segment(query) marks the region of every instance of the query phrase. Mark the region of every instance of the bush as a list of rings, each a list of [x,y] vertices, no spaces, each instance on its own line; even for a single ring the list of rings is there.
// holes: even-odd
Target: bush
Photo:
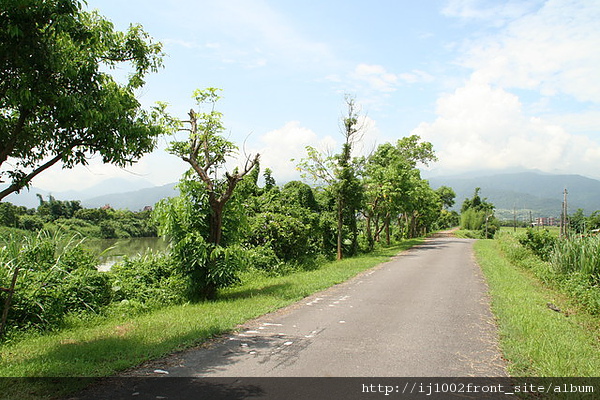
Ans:
[[[549,261],[556,242],[556,237],[553,237],[547,229],[539,231],[539,230],[528,229],[525,235],[518,238],[520,243],[531,250],[544,261]]]
[[[279,275],[284,264],[276,255],[272,247],[264,245],[266,246],[256,246],[247,250],[248,266],[266,272],[270,275]]]
[[[303,220],[294,216],[271,212],[264,212],[253,217],[249,229],[250,232],[248,242],[255,246],[267,246],[271,247],[276,257],[281,260],[286,262],[294,260],[300,261],[305,258],[315,254],[319,251],[314,240],[315,233],[310,224],[306,224]]]
[[[32,231],[38,231],[42,229],[44,225],[44,221],[40,217],[33,215],[23,215],[19,217],[19,227],[22,229]]]
[[[134,258],[125,258],[122,262],[115,264],[107,274],[111,280],[113,301],[119,304],[125,305],[129,303],[143,305],[144,308],[155,308],[166,305],[184,303],[187,286],[187,279],[180,274],[172,258],[168,254],[149,252],[144,255]]]

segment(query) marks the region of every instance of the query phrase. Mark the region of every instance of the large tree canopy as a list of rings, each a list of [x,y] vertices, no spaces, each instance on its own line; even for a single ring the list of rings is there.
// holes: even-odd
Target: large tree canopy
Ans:
[[[115,31],[113,25],[95,12],[84,12],[79,0],[0,0],[0,183],[9,183],[0,193],[0,199],[27,186],[36,175],[60,161],[67,168],[86,163],[90,155],[99,154],[104,162],[123,167],[130,164],[154,148],[155,138],[163,131],[160,126],[152,122],[151,115],[142,109],[133,92],[143,85],[145,74],[158,70],[162,59],[161,45],[153,42],[140,26],[132,26],[125,32]],[[130,66],[131,72],[124,82],[119,82],[110,74],[110,70],[121,65]]]

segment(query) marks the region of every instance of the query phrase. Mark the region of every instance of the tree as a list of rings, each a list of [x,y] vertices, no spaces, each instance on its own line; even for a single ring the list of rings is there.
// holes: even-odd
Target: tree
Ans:
[[[343,259],[344,225],[348,228],[351,236],[350,243],[350,254],[356,253],[358,246],[358,232],[356,220],[356,214],[362,199],[362,187],[357,175],[357,166],[353,161],[351,155],[353,144],[360,139],[361,127],[356,103],[353,97],[346,95],[345,100],[347,108],[347,115],[342,118],[342,133],[344,137],[341,153],[334,156],[325,156],[312,147],[307,147],[308,158],[301,161],[298,167],[310,175],[314,180],[322,180],[329,184],[328,189],[331,190],[336,202],[337,240],[337,260]]]
[[[430,189],[428,184],[422,181],[420,174],[416,166],[421,163],[426,165],[430,162],[436,160],[432,144],[428,142],[420,142],[420,137],[415,135],[398,139],[395,145],[388,143],[380,145],[373,154],[369,156],[365,166],[364,181],[366,200],[363,212],[366,218],[367,241],[371,247],[374,241],[379,241],[380,232],[385,231],[386,241],[389,245],[391,241],[390,227],[392,219],[402,213],[405,221],[398,221],[405,225],[407,236],[416,235],[417,227],[416,223],[419,216],[419,212],[425,204],[419,196],[425,192],[424,186]],[[375,234],[372,238],[372,222],[375,226]],[[431,199],[431,195],[423,198]]]
[[[208,195],[208,200],[211,210],[210,214],[208,242],[218,246],[221,242],[224,207],[233,194],[236,186],[257,164],[259,160],[259,154],[247,158],[242,171],[225,172],[225,179],[212,178],[219,175],[219,169],[223,167],[228,157],[237,151],[237,147],[221,135],[224,129],[221,120],[222,114],[214,109],[214,105],[220,98],[217,93],[221,89],[213,88],[208,88],[204,90],[196,90],[193,95],[199,106],[208,105],[212,109],[208,112],[197,112],[191,109],[189,113],[189,120],[183,122],[189,124],[189,128],[178,128],[189,132],[189,137],[187,141],[172,141],[169,150],[172,154],[176,155],[189,164],[203,183]]]
[[[444,209],[448,209],[452,207],[455,203],[455,199],[456,195],[455,191],[451,188],[447,186],[442,186],[435,190],[439,197],[441,202]]]
[[[463,229],[476,230],[481,230],[486,238],[491,238],[499,228],[499,222],[494,216],[494,212],[495,206],[491,203],[487,201],[487,198],[481,199],[479,193],[481,189],[479,187],[475,189],[472,199],[466,198],[461,207],[461,226]]]
[[[90,155],[99,154],[104,162],[123,167],[129,165],[154,148],[155,138],[164,131],[160,125],[153,122],[152,114],[143,110],[133,92],[143,86],[146,73],[159,70],[162,58],[161,45],[153,42],[138,24],[131,27],[125,32],[115,31],[111,23],[96,13],[83,12],[80,0],[11,0],[8,5],[0,7],[0,182],[8,182],[8,186],[0,192],[0,199],[29,185],[33,178],[60,161],[65,169],[80,164],[85,165]],[[133,72],[120,84],[106,69],[130,64]]]
[[[222,114],[214,109],[216,103],[219,99],[217,88],[208,88],[204,90],[196,90],[193,95],[200,109],[208,105],[209,109],[207,112],[190,110],[188,120],[180,121],[164,114],[163,119],[170,122],[173,130],[189,132],[188,140],[171,142],[168,151],[179,157],[191,166],[190,171],[185,174],[179,185],[181,194],[179,198],[164,201],[158,204],[155,211],[160,224],[160,232],[170,240],[173,250],[173,255],[183,271],[189,278],[189,295],[192,300],[211,299],[215,297],[218,289],[235,281],[235,268],[240,265],[235,259],[237,250],[231,246],[240,239],[233,232],[241,227],[242,211],[229,209],[229,214],[225,212],[228,205],[239,206],[241,201],[236,201],[234,192],[238,183],[258,165],[259,155],[247,158],[243,170],[221,173],[228,158],[236,152],[237,146],[220,134],[225,130],[221,120]],[[256,180],[259,175],[255,174],[252,178]]]

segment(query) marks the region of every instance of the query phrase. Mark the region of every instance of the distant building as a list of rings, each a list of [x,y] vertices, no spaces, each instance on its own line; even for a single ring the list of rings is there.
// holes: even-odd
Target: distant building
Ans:
[[[153,211],[153,207],[149,205],[148,205],[144,207],[143,210],[144,211]]]
[[[109,205],[111,204],[106,204],[100,208],[103,210],[109,210],[113,208]]]
[[[534,224],[537,226],[557,226],[558,222],[556,218],[554,217],[538,217],[537,219],[536,217]]]

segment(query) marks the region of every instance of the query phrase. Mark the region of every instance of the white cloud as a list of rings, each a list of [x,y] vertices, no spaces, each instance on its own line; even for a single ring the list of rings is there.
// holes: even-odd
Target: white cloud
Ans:
[[[600,115],[592,104],[600,103],[600,54],[596,51],[600,46],[600,30],[596,28],[600,15],[600,7],[590,2],[571,0],[555,0],[524,2],[493,2],[473,0],[452,0],[443,12],[447,15],[485,23],[486,27],[476,38],[463,42],[460,63],[472,71],[469,79],[452,92],[441,95],[437,100],[436,120],[430,123],[423,123],[412,132],[434,144],[440,159],[437,169],[458,170],[489,168],[497,169],[517,166],[553,172],[560,171],[600,177],[597,168],[600,152],[600,142],[592,136],[584,136],[597,131]],[[498,29],[490,30],[488,25],[494,21],[501,21],[495,25]],[[525,91],[526,97],[518,98],[516,89]],[[562,104],[569,108],[557,108]]]
[[[482,20],[497,26],[501,26],[508,20],[523,16],[534,8],[539,2],[539,0],[514,0],[510,1],[482,0],[450,0],[442,11],[446,16],[458,17],[465,20]]]
[[[512,21],[501,33],[470,44],[471,47],[463,61],[464,65],[474,70],[474,77],[484,82],[502,85],[503,87],[535,90],[546,96],[553,96],[560,93],[569,95],[580,101],[600,102],[600,53],[596,49],[600,48],[600,31],[597,26],[600,15],[600,8],[595,2],[558,0],[549,0],[537,12],[528,14]]]
[[[350,80],[355,82],[359,85],[366,85],[365,90],[383,93],[388,93],[396,91],[398,87],[403,83],[410,84],[434,81],[432,75],[420,70],[415,70],[398,74],[394,73],[388,72],[384,66],[372,64],[360,63],[355,68],[348,76]]]
[[[584,136],[570,134],[560,126],[540,118],[527,116],[523,111],[518,97],[504,90],[476,80],[472,80],[453,93],[442,96],[437,103],[437,119],[432,123],[423,123],[412,132],[433,143],[440,160],[436,168],[455,171],[476,168],[500,169],[514,166],[549,171],[571,171],[591,176],[597,176],[597,161],[600,154],[600,145]]]
[[[277,10],[276,7],[263,0],[232,0],[203,3],[201,12],[189,12],[189,9],[197,9],[197,3],[187,0],[174,3],[169,13],[185,30],[179,35],[189,35],[198,41],[209,40],[208,44],[219,44],[215,46],[205,45],[194,46],[210,49],[222,63],[237,63],[247,67],[262,67],[272,63],[291,63],[304,68],[331,63],[334,59],[330,49],[326,44],[313,39],[303,31],[301,26],[296,26],[293,20]],[[170,42],[185,45],[189,40],[181,40],[171,39]]]
[[[350,75],[350,78],[367,84],[370,89],[381,92],[391,92],[395,91],[398,84],[398,76],[395,74],[387,72],[384,67],[379,65],[359,64]]]
[[[336,146],[336,140],[329,136],[319,139],[318,135],[308,128],[302,127],[298,121],[289,121],[282,127],[266,133],[260,137],[260,143],[259,148],[255,152],[260,153],[261,169],[270,168],[273,172],[274,178],[280,183],[300,179],[300,173],[295,166],[299,160],[306,157],[306,146],[311,146],[315,147],[321,151],[333,151]]]
[[[259,140],[260,144],[251,152],[260,154],[261,169],[270,168],[276,180],[281,183],[293,180],[301,179],[300,173],[297,169],[297,163],[302,159],[307,157],[306,147],[310,146],[325,154],[330,155],[339,152],[343,138],[341,134],[337,137],[328,136],[320,136],[312,130],[301,125],[299,121],[289,121],[282,127],[268,132],[262,135]],[[381,135],[375,121],[368,116],[362,115],[359,122],[361,129],[361,134],[358,141],[353,144],[353,156],[369,155],[381,141]]]

